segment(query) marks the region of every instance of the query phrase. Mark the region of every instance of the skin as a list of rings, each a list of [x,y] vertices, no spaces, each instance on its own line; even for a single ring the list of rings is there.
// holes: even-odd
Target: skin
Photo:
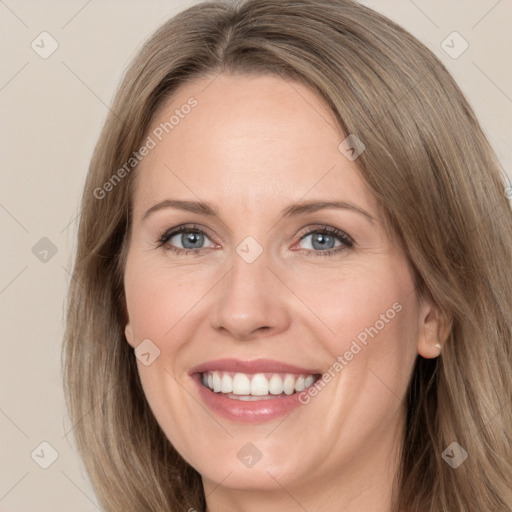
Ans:
[[[416,356],[436,357],[447,333],[432,303],[417,297],[408,260],[391,239],[377,201],[365,185],[356,166],[337,149],[344,137],[324,101],[302,84],[272,76],[222,75],[189,82],[156,115],[148,134],[194,96],[199,103],[145,158],[137,171],[133,202],[133,222],[125,271],[126,302],[129,319],[125,329],[127,342],[134,348],[148,338],[160,349],[160,355],[148,367],[137,361],[146,397],[165,434],[185,459],[202,475],[209,511],[307,511],[388,512],[405,418],[404,398]],[[252,425],[238,423],[218,416],[204,405],[189,374],[192,367],[211,360],[228,357],[247,359],[267,358],[326,372],[350,347],[357,335],[372,325],[397,302],[402,308],[309,403],[276,420]],[[157,245],[162,232],[183,224],[194,224],[206,234],[201,254],[178,254]],[[326,226],[336,227],[354,239],[353,248],[336,241],[343,251],[327,256],[312,245],[312,237],[304,232]],[[373,221],[353,210],[332,208],[281,219],[280,210],[300,200],[338,200],[355,205],[373,217]],[[155,204],[168,198],[212,203],[218,210],[219,218],[165,207],[143,218],[144,213]],[[235,250],[247,236],[252,236],[264,251],[253,263],[247,263]],[[236,456],[246,442],[252,442],[263,456],[251,469],[244,466]],[[180,234],[171,239],[175,247],[183,248]]]

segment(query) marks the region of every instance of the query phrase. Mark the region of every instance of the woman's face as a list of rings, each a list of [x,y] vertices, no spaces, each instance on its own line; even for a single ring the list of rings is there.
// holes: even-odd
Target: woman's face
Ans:
[[[294,496],[351,487],[353,495],[365,492],[366,487],[354,483],[363,474],[373,489],[391,476],[405,418],[404,398],[417,352],[432,358],[435,328],[431,305],[418,299],[407,260],[387,234],[378,204],[361,179],[353,152],[338,149],[344,137],[325,103],[307,87],[272,76],[222,75],[200,79],[184,86],[157,114],[148,133],[147,154],[138,168],[133,199],[133,223],[125,273],[125,287],[128,316],[126,338],[136,352],[140,376],[148,402],[167,437],[186,460],[202,474],[205,487],[222,489],[285,490]]]

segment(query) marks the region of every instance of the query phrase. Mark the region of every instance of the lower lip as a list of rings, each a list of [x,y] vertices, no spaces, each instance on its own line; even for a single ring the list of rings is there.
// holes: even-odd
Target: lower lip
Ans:
[[[216,393],[205,387],[200,381],[200,376],[195,374],[194,379],[199,387],[199,393],[208,407],[216,413],[232,421],[246,423],[261,423],[281,417],[289,413],[302,405],[298,399],[299,393],[276,398],[256,401],[244,401],[228,398],[222,394]]]

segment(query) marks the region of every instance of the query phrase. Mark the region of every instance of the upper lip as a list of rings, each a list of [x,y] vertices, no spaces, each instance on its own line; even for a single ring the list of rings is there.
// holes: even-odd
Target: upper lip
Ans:
[[[201,373],[218,370],[239,373],[253,374],[260,373],[284,373],[308,375],[313,375],[321,373],[318,369],[303,368],[274,360],[266,359],[249,360],[235,359],[219,359],[200,364],[191,370],[189,374]]]

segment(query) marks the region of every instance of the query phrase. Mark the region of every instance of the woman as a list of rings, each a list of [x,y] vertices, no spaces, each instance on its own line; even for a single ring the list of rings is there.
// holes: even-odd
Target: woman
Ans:
[[[512,511],[511,427],[512,247],[512,216],[500,167],[467,101],[442,64],[412,36],[382,16],[349,0],[246,0],[235,5],[215,2],[195,5],[164,24],[145,45],[126,74],[94,153],[83,195],[77,255],[70,291],[64,351],[66,394],[79,449],[104,511],[276,510],[371,511]]]

